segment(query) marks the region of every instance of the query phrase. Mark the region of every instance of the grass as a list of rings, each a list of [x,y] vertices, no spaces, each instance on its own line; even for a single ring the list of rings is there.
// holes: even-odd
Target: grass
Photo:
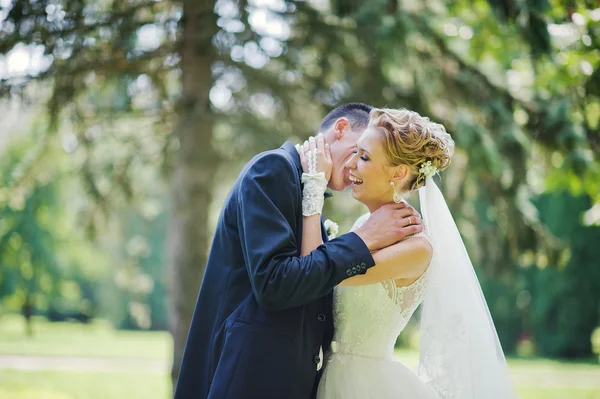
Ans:
[[[28,339],[24,334],[22,319],[17,316],[1,316],[0,321],[0,360],[3,355],[97,357],[121,362],[123,358],[135,358],[143,361],[170,364],[172,343],[168,334],[163,332],[138,332],[116,331],[106,323],[99,321],[89,325],[70,323],[49,323],[43,320],[36,320],[36,336]],[[170,397],[171,388],[168,370],[143,368],[119,372],[109,370],[105,372],[45,370],[37,371],[25,371],[2,368],[0,363],[0,399],[165,399]],[[513,358],[508,361],[521,399],[600,399],[600,365],[590,362],[572,362],[568,363],[547,359],[527,359]],[[418,359],[418,352],[402,349],[397,351],[397,357],[413,368]]]
[[[39,318],[34,321],[34,337],[26,337],[23,320],[20,316],[12,315],[3,315],[0,319],[0,354],[9,355],[22,355],[104,357],[150,358],[161,359],[170,358],[172,349],[172,342],[169,333],[165,332],[127,331],[119,331],[112,328],[107,322],[100,320],[90,324],[72,323],[51,323]]]
[[[91,373],[46,371],[42,372],[26,372],[7,370],[0,370],[0,399],[122,399],[165,399],[171,397],[168,376],[144,373]]]
[[[517,387],[519,398],[525,399],[600,399],[600,364],[588,362],[561,362],[556,360],[535,358],[509,358],[508,362],[512,376]],[[396,351],[397,358],[414,370],[418,360],[418,352],[410,349],[400,349]]]

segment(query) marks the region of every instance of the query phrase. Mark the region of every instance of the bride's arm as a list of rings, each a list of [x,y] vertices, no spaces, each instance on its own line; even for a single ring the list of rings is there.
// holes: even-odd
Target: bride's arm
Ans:
[[[345,286],[354,286],[374,284],[389,280],[406,279],[415,279],[422,275],[429,265],[432,254],[432,248],[427,238],[422,236],[414,236],[378,251],[372,254],[373,258],[375,262],[375,266],[367,270],[366,274],[358,275],[349,278],[341,282],[340,285]]]
[[[301,256],[307,256],[320,245],[322,244],[321,231],[321,217],[317,214],[318,215],[307,216],[309,217],[304,216],[303,219],[302,241],[301,252]]]
[[[310,189],[308,195],[321,197],[321,207],[326,186],[331,174],[332,162],[328,144],[325,144],[322,135],[314,139],[310,140],[303,145],[297,147],[300,157],[304,173],[303,176],[303,183],[307,172],[315,176],[315,173],[321,173],[325,179],[324,184],[314,184],[314,182],[309,182],[305,183],[303,194],[303,215],[312,214],[309,216],[303,216],[302,245],[301,248],[301,256],[307,256],[320,245],[323,244],[321,236],[321,213],[322,209],[313,209],[309,205],[310,213],[304,210],[307,192],[307,184],[311,184],[315,190],[313,193]],[[310,170],[306,152],[313,149],[317,158],[315,160],[311,170]]]
[[[341,286],[353,286],[374,284],[390,280],[418,278],[427,268],[431,259],[432,249],[428,239],[422,236],[415,236],[373,253],[372,255],[375,262],[375,266],[367,270],[366,274],[357,275],[349,278],[340,283]],[[302,257],[307,255],[322,244],[321,235],[321,224],[319,214],[303,218]]]

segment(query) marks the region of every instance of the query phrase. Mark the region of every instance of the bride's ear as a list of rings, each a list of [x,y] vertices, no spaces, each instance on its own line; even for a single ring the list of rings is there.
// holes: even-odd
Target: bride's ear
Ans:
[[[398,165],[398,166],[394,168],[391,182],[392,181],[396,184],[402,183],[403,182],[409,177],[410,173],[410,171],[407,165]]]

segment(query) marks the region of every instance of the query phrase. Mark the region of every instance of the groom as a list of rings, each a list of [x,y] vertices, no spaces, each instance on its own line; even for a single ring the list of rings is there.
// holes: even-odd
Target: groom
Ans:
[[[411,225],[407,217],[416,215],[413,209],[404,204],[388,205],[373,213],[366,224],[354,232],[343,235],[329,242],[323,226],[322,233],[324,244],[307,256],[300,257],[302,230],[302,168],[297,151],[292,143],[286,142],[278,149],[258,154],[243,169],[225,201],[217,226],[189,333],[174,399],[305,399],[314,397],[320,374],[316,369],[321,360],[320,349],[327,350],[333,335],[332,306],[332,289],[343,280],[354,275],[363,273],[375,264],[370,252],[386,247],[412,234],[422,231],[422,225]],[[348,172],[343,166],[353,153],[357,139],[367,127],[371,106],[353,103],[341,106],[329,113],[321,123],[320,130],[330,147],[334,168],[328,186],[339,192],[349,185]]]

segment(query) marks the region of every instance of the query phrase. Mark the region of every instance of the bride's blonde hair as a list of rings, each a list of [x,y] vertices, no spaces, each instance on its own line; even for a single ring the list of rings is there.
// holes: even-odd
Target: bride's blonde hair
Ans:
[[[422,116],[416,112],[405,109],[399,109],[373,108],[370,113],[369,125],[379,131],[384,139],[384,148],[388,162],[393,166],[397,166],[403,164],[408,166],[413,178],[403,190],[415,190],[424,184],[425,178],[420,171],[421,166],[429,161],[439,171],[443,171],[449,166],[454,150],[454,142],[443,125],[433,122],[428,118]]]

